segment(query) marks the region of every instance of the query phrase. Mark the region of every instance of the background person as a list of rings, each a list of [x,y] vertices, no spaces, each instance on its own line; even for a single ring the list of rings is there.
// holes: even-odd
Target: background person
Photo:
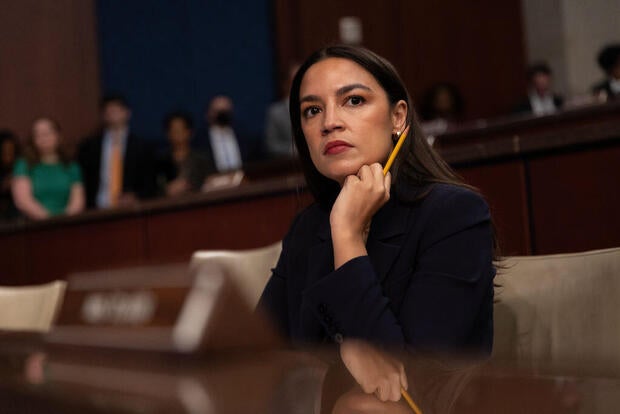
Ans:
[[[562,108],[564,101],[560,95],[553,92],[552,85],[552,72],[549,66],[545,62],[541,62],[530,65],[527,71],[528,89],[528,96],[514,108],[514,113],[530,113],[537,116],[541,116],[551,114],[556,112]]]
[[[61,214],[73,215],[83,211],[85,206],[85,195],[79,165],[68,157],[62,146],[61,129],[57,122],[49,118],[40,118],[34,121],[31,134],[25,146],[24,157],[17,160],[13,172],[12,192],[15,203],[20,212],[30,219],[38,220]]]
[[[604,101],[617,99],[620,95],[620,44],[613,44],[605,47],[600,51],[597,57],[597,62],[606,75],[606,79],[593,86],[593,94],[599,99]]]
[[[200,190],[207,175],[215,172],[215,167],[205,155],[191,147],[191,141],[193,134],[193,121],[189,113],[179,111],[168,114],[163,124],[170,148],[159,157],[157,164],[158,176],[163,182],[163,194],[173,196],[189,192],[195,192]]]
[[[430,121],[443,120],[447,122],[458,122],[462,117],[464,109],[464,101],[460,92],[456,86],[447,82],[442,82],[434,85],[425,92],[420,111],[421,118],[425,121]]]
[[[92,207],[105,208],[133,204],[139,200],[152,197],[156,194],[154,159],[151,146],[131,132],[129,123],[131,116],[131,111],[125,98],[119,95],[108,95],[101,101],[101,113],[103,126],[100,132],[82,143],[79,154],[79,161],[83,169],[87,198],[87,206]]]
[[[201,147],[206,155],[212,161],[218,173],[223,173],[240,170],[243,165],[239,139],[233,126],[234,108],[232,100],[228,96],[220,95],[213,98],[208,105],[205,115],[205,119],[207,123],[207,128],[200,140]]]
[[[267,155],[272,157],[285,156],[293,156],[295,152],[293,143],[291,123],[289,113],[289,95],[291,82],[295,74],[299,68],[299,64],[291,64],[283,86],[284,96],[281,100],[271,104],[268,108],[265,123],[265,143]]]

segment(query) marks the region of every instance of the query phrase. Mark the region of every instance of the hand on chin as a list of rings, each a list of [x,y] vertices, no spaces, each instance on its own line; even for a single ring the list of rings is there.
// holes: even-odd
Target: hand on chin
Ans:
[[[331,165],[328,172],[324,175],[342,185],[347,176],[353,175],[357,175],[362,166],[367,165],[371,165],[374,161],[356,160],[343,160],[342,162]]]

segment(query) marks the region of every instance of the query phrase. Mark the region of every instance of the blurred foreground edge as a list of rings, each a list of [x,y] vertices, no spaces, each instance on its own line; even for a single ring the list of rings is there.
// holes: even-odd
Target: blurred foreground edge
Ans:
[[[245,301],[232,281],[216,264],[207,263],[191,270],[184,264],[175,264],[73,274],[69,278],[64,301],[53,329],[46,337],[46,341],[51,344],[179,353],[199,353],[237,349],[274,349],[283,343],[266,319],[255,313]]]

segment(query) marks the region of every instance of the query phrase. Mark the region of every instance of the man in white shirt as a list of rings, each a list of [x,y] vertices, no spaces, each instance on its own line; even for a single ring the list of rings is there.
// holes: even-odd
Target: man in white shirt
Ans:
[[[232,125],[233,105],[232,100],[226,96],[216,96],[210,103],[207,110],[206,117],[208,124],[208,141],[215,166],[218,172],[227,172],[242,169],[242,160],[238,140]]]
[[[515,112],[524,113],[531,113],[537,116],[549,115],[558,111],[562,107],[563,99],[558,95],[553,93],[552,86],[552,72],[548,65],[543,62],[531,65],[528,69],[527,74],[529,86],[527,100],[525,100],[515,108]]]

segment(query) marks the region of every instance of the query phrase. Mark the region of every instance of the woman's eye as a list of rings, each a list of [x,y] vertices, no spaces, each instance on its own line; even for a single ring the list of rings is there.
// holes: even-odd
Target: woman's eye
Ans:
[[[358,106],[362,104],[366,100],[360,96],[352,96],[348,98],[347,103],[353,106]]]
[[[306,108],[305,108],[302,113],[305,118],[310,118],[320,113],[320,108],[319,108],[316,106],[311,106]]]

